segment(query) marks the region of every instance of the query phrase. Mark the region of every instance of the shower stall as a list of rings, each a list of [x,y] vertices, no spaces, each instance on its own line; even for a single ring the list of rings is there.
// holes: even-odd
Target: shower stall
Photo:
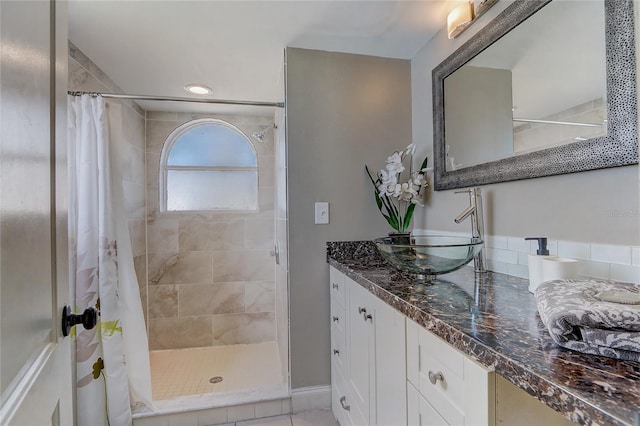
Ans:
[[[171,108],[175,103],[145,101],[146,110],[130,99],[115,96],[107,102],[118,104],[121,111],[121,144],[129,159],[122,172],[125,210],[132,243],[134,262],[148,335],[154,413],[168,413],[270,401],[282,401],[282,414],[290,410],[288,319],[288,296],[285,122],[282,105],[272,105],[259,114],[204,113],[202,109]],[[160,207],[162,183],[160,169],[162,151],[168,139],[177,129],[202,120],[223,124],[238,131],[254,152],[257,162],[257,208],[250,211],[220,210],[164,211]],[[69,48],[69,89],[74,91],[123,93],[121,89],[71,42]],[[152,414],[147,407],[134,407],[134,417]]]
[[[276,268],[280,260],[276,248],[276,145],[278,130],[274,128],[275,116],[234,116],[146,111],[145,167],[146,178],[146,269],[139,258],[141,293],[148,325],[154,400],[164,400],[213,393],[263,390],[270,393],[286,394],[288,377],[285,360],[287,335],[286,322],[278,319],[287,317],[286,304],[276,304],[277,299],[286,301],[286,276],[279,276],[285,283],[277,287]],[[172,135],[191,124],[200,122],[232,126],[243,135],[256,154],[258,172],[257,211],[162,211],[159,205],[162,192],[159,165],[163,162],[161,153]]]

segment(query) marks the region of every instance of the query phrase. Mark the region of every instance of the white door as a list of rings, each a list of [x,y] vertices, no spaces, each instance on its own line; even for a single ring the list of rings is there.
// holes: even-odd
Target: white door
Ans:
[[[66,127],[66,12],[64,3],[44,1],[4,1],[0,2],[0,121],[0,407],[0,425],[73,425],[70,339],[61,337],[61,312],[68,299],[68,273],[67,244],[65,131]]]

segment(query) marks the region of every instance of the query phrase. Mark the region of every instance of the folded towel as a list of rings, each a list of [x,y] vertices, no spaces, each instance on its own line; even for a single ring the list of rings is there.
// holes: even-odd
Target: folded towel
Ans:
[[[556,280],[543,283],[537,289],[535,295],[540,316],[555,343],[566,348],[586,353],[633,361],[640,361],[640,305],[626,304],[602,301],[597,296],[604,291],[619,291],[640,294],[640,286],[638,285],[608,281],[584,280]]]

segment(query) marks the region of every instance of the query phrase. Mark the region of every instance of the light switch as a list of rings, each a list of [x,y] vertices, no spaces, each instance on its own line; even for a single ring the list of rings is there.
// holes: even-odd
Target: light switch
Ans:
[[[329,224],[329,202],[315,202],[315,224]]]

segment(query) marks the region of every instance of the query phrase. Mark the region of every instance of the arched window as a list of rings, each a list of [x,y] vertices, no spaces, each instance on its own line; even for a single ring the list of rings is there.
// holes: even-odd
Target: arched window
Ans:
[[[221,120],[211,119],[199,119],[187,123],[174,130],[165,141],[160,160],[160,211],[225,210],[257,210],[258,198],[258,174],[257,159],[254,147],[246,136],[234,126]]]

